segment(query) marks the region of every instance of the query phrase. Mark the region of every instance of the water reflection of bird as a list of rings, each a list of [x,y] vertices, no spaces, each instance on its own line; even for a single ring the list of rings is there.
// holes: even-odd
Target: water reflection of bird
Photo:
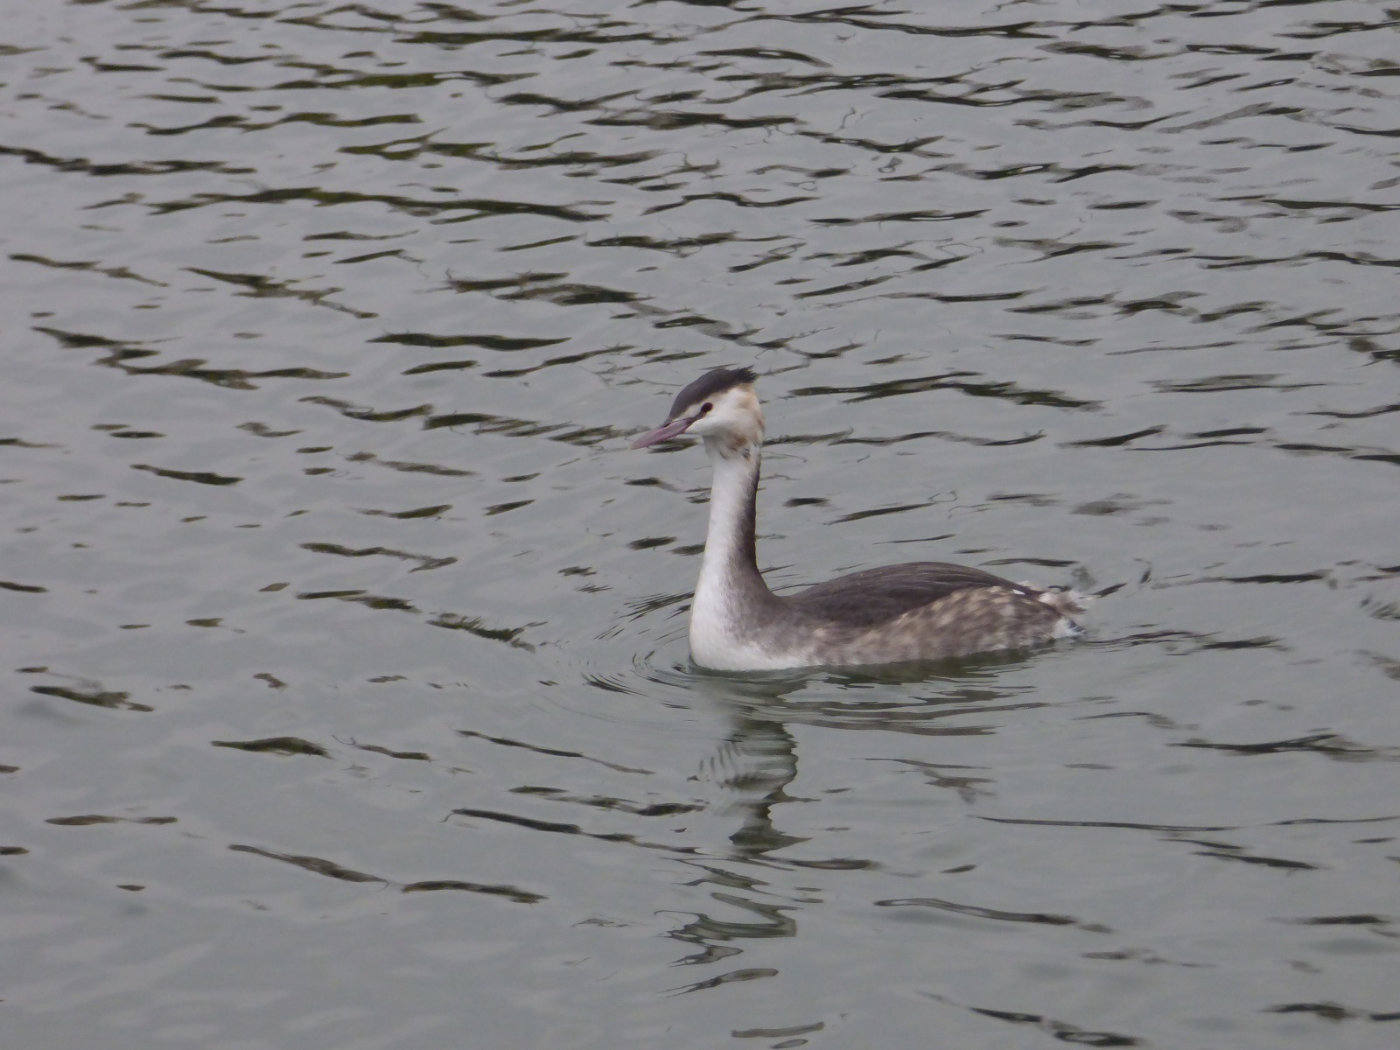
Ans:
[[[689,638],[693,661],[704,668],[731,671],[774,670],[813,666],[863,666],[935,660],[1031,646],[1080,632],[1070,615],[1082,611],[1074,596],[1010,581],[978,569],[937,562],[906,563],[856,572],[786,595],[774,595],[757,568],[755,545],[756,507],[764,424],[752,370],[717,368],[691,383],[675,398],[664,424],[633,441],[636,449],[687,433],[701,436],[713,467],[708,533],[691,611]]]

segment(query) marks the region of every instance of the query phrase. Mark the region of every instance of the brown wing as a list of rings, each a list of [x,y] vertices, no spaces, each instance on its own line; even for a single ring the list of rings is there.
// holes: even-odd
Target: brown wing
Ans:
[[[814,585],[784,598],[785,602],[802,614],[856,628],[868,627],[891,620],[913,609],[930,604],[955,592],[974,588],[1003,587],[1034,598],[1037,591],[982,570],[948,563],[922,562],[893,565],[857,572]]]

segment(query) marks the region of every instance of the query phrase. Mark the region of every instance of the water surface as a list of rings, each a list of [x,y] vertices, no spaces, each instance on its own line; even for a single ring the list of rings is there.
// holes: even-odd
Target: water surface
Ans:
[[[1381,1047],[1396,1041],[1397,687],[1397,214],[1395,12],[1372,2],[805,6],[732,3],[338,5],[271,2],[9,4],[0,69],[4,360],[0,400],[0,644],[8,687],[0,745],[0,1026],[7,1044],[123,1047],[905,1047],[1106,1046],[1258,1048]],[[759,555],[776,586],[908,558],[958,560],[1013,577],[1100,593],[1083,642],[907,675],[722,678],[688,666],[684,618],[702,541],[707,469],[697,448],[628,452],[628,436],[659,421],[679,386],[719,363],[756,367],[769,418]]]

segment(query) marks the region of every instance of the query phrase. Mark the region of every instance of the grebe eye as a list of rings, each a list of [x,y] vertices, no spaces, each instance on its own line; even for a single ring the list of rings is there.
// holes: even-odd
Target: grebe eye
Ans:
[[[700,410],[702,415],[709,412],[713,409],[713,405],[711,402],[707,402],[702,405]]]

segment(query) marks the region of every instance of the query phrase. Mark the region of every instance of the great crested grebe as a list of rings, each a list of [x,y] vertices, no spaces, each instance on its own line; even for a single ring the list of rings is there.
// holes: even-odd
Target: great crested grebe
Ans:
[[[1032,646],[1080,632],[1070,615],[1082,609],[1071,594],[1045,591],[970,567],[934,562],[905,563],[856,572],[786,595],[774,595],[757,567],[755,544],[756,503],[764,425],[752,369],[716,368],[685,387],[675,399],[664,424],[634,440],[632,448],[642,448],[688,432],[702,437],[713,468],[708,531],[690,616],[689,639],[692,658],[700,667],[726,671],[774,670],[821,666],[867,666],[937,660]]]

